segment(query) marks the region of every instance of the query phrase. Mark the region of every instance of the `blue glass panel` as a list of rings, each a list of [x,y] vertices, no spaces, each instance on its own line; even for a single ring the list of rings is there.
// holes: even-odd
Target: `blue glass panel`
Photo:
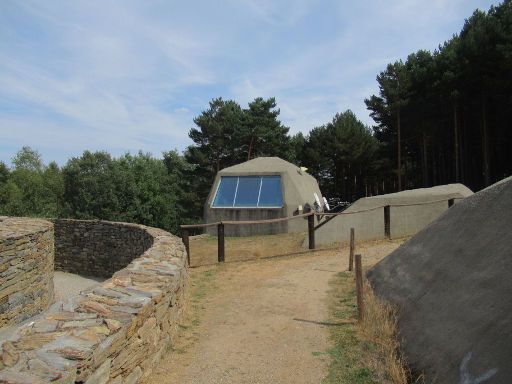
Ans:
[[[263,176],[262,180],[261,190],[258,207],[282,207],[282,198],[281,181],[280,176]]]
[[[220,185],[219,186],[213,204],[214,207],[232,207],[235,195],[236,188],[238,177],[221,177]]]
[[[258,197],[260,187],[261,177],[239,177],[238,187],[235,202],[235,207],[257,207]]]

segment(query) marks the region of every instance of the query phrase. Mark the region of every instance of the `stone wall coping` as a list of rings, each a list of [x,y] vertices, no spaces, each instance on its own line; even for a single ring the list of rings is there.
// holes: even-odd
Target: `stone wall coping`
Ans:
[[[47,220],[38,218],[20,217],[12,217],[0,216],[0,241],[11,240],[11,239],[15,240],[23,237],[34,232],[33,234],[45,232],[52,228],[53,224]]]
[[[185,248],[179,238],[163,230],[136,224],[99,221],[94,222],[136,227],[144,230],[153,237],[153,245],[126,267],[114,273],[111,279],[91,288],[68,300],[54,303],[47,311],[19,327],[9,337],[9,341],[1,341],[0,382],[17,383],[65,383],[84,382],[88,384],[113,382],[120,383],[135,383],[150,372],[152,366],[170,344],[170,328],[177,327],[176,313],[182,305],[178,302],[186,289],[188,278]]]

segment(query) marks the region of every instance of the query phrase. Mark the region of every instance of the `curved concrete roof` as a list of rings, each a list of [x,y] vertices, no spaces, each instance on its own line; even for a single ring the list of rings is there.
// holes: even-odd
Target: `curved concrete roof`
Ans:
[[[235,176],[268,175],[286,175],[282,179],[284,186],[284,195],[285,203],[297,205],[308,203],[312,205],[314,202],[314,193],[318,193],[317,194],[321,200],[322,196],[316,179],[312,176],[295,165],[278,157],[259,157],[243,163],[226,168],[218,172],[218,176]],[[218,182],[218,178],[214,184],[214,189]],[[212,195],[209,199],[213,199]]]
[[[462,184],[459,183],[455,184],[451,184],[436,186],[428,188],[421,188],[370,197],[362,198],[353,203],[345,212],[358,211],[364,209],[370,209],[388,205],[399,204],[411,204],[423,202],[429,202],[443,199],[460,198],[470,197],[474,193]]]
[[[306,174],[308,173],[300,171],[300,168],[293,164],[278,157],[259,157],[236,165],[222,169],[219,173],[223,175],[237,175],[250,173],[267,174],[269,171],[274,172],[301,172]]]

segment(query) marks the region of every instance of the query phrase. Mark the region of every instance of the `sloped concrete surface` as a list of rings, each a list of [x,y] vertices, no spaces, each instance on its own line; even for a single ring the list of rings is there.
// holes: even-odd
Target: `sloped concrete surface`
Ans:
[[[414,370],[426,372],[427,382],[468,384],[477,383],[512,383],[512,178],[508,178],[456,204],[435,221],[378,264],[368,272],[368,277],[377,295],[399,306],[400,310],[399,322],[400,336],[405,356]]]

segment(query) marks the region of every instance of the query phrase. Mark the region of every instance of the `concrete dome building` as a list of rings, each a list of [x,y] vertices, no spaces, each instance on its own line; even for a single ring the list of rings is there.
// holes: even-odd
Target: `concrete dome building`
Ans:
[[[316,179],[310,175],[306,171],[295,165],[277,157],[259,157],[237,165],[223,169],[216,176],[204,209],[205,219],[207,223],[222,221],[247,221],[272,219],[292,216],[306,212],[314,207],[316,201],[322,202],[322,196]],[[224,232],[228,236],[241,236],[262,235],[295,232],[303,232],[307,230],[307,221],[304,217],[297,219],[268,224],[232,225],[227,225]],[[216,227],[208,227],[207,232],[211,234],[216,234]]]

